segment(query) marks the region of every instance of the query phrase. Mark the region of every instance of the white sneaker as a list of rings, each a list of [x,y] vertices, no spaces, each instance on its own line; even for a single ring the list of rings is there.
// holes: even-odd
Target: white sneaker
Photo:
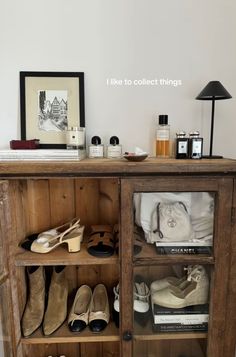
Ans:
[[[145,313],[149,311],[149,299],[150,291],[145,282],[137,283],[136,281],[134,284],[134,303],[133,307],[134,311],[141,313]]]
[[[146,313],[149,309],[149,301],[150,291],[146,284],[144,282],[138,283],[134,282],[134,289],[133,294],[134,298],[133,303],[133,307],[134,311],[142,313]],[[115,311],[118,312],[120,311],[119,300],[119,284],[113,288],[113,290],[115,297],[113,306]]]

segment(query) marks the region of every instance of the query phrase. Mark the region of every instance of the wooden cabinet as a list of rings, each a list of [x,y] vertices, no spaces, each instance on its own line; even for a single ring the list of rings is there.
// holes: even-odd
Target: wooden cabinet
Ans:
[[[4,206],[4,214],[0,218],[6,234],[1,229],[1,235],[4,245],[8,247],[7,259],[10,272],[6,275],[11,292],[7,308],[9,324],[12,332],[9,336],[11,340],[12,352],[7,352],[6,356],[28,357],[34,355],[41,357],[66,355],[66,357],[115,356],[178,357],[182,356],[195,357],[234,357],[236,318],[236,283],[235,190],[236,162],[232,160],[165,160],[149,159],[141,163],[131,163],[120,160],[86,160],[79,162],[22,162],[0,163],[0,176],[5,187],[8,204]],[[58,265],[65,265],[71,298],[79,285],[86,284],[92,287],[99,283],[104,283],[107,287],[111,310],[114,302],[113,287],[120,283],[120,325],[119,330],[112,320],[102,333],[94,334],[87,328],[81,333],[71,333],[66,323],[48,338],[44,336],[40,328],[28,338],[24,338],[21,333],[21,320],[27,299],[25,272],[26,266],[43,266],[46,270]],[[142,192],[150,193],[161,192],[209,192],[214,198],[214,243],[212,253],[207,255],[158,255],[153,245],[144,243],[139,254],[133,256],[133,234],[134,218],[133,195]],[[151,319],[145,327],[134,322],[133,303],[133,280],[136,274],[144,276],[148,283],[155,277],[162,277],[171,272],[176,265],[179,270],[184,266],[198,264],[206,267],[210,280],[210,298],[209,327],[208,332],[177,332],[153,333]],[[80,253],[68,253],[64,247],[59,247],[48,254],[39,254],[23,250],[18,245],[27,235],[54,227],[74,217],[80,217],[82,223],[86,228],[85,236]],[[120,224],[120,251],[107,258],[100,258],[89,255],[86,248],[89,228],[92,224]],[[69,301],[68,312],[71,305]]]

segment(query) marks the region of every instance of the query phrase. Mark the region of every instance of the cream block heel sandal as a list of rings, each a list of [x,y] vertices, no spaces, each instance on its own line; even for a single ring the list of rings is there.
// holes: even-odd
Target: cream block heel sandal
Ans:
[[[68,252],[78,252],[80,249],[80,245],[83,239],[84,226],[77,227],[71,226],[61,234],[43,243],[37,242],[37,240],[33,241],[31,248],[30,248],[32,252],[39,253],[48,253],[50,252],[59,246],[65,243],[67,244],[68,248]]]

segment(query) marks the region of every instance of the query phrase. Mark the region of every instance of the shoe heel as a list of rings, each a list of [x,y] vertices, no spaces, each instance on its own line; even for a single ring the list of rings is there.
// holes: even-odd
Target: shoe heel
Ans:
[[[81,235],[78,236],[73,238],[71,238],[66,241],[68,245],[68,252],[76,252],[80,251]]]
[[[85,227],[84,226],[80,226],[79,230],[80,238],[80,243],[84,242],[83,241],[84,233],[84,229]]]

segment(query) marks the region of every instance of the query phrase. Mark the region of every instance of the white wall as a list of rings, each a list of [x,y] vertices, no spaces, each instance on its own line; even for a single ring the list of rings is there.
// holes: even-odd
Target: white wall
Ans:
[[[126,151],[137,145],[152,153],[155,130],[155,119],[158,114],[168,114],[173,134],[182,128],[188,132],[193,129],[200,129],[205,141],[205,151],[208,151],[208,142],[210,118],[210,102],[201,102],[194,99],[209,80],[220,80],[235,99],[216,102],[215,148],[214,152],[236,158],[235,134],[236,130],[235,112],[236,108],[236,24],[235,20],[236,6],[235,0],[98,0],[20,0],[1,0],[0,42],[1,46],[0,65],[0,120],[1,124],[0,139],[0,149],[7,148],[10,140],[20,138],[19,93],[19,71],[85,71],[86,122],[88,138],[95,134],[100,135],[106,140],[112,135],[118,135]],[[129,79],[156,78],[180,79],[183,86],[107,86],[107,78]]]

